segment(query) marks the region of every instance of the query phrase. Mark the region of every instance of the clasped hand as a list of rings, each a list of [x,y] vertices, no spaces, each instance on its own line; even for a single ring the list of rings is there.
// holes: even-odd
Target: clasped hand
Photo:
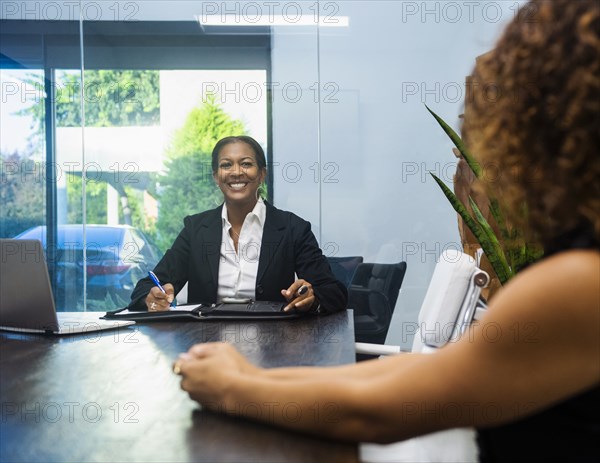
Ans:
[[[230,344],[220,342],[218,343],[206,343],[193,345],[186,353],[181,354],[173,366],[173,371],[177,374],[182,376],[181,388],[188,393],[190,397],[206,407],[215,411],[221,411],[230,386],[240,374],[256,374],[261,370],[249,362]]]

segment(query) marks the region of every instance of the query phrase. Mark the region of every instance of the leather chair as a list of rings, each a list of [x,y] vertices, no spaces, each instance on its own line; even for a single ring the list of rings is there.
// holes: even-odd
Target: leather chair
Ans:
[[[407,266],[405,262],[393,264],[363,263],[357,267],[349,287],[349,297],[348,308],[354,310],[355,339],[358,342],[380,344],[384,344]]]

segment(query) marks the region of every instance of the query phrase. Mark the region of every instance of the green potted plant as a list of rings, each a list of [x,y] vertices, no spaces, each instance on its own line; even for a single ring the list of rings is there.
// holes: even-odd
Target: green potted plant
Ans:
[[[523,267],[527,264],[541,257],[543,252],[540,246],[526,242],[521,231],[509,224],[505,219],[499,206],[497,198],[491,196],[487,198],[492,221],[492,224],[486,219],[479,206],[471,196],[468,197],[468,204],[463,204],[452,190],[434,174],[430,173],[454,209],[459,215],[464,223],[475,237],[488,260],[499,281],[503,285]],[[447,123],[428,107],[425,106],[451,140],[471,171],[477,179],[481,179],[483,171],[481,165],[468,150],[460,137]]]

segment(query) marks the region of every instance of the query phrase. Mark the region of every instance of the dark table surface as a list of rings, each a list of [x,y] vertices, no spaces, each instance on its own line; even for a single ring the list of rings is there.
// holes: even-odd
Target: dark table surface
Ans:
[[[266,367],[294,365],[333,365],[354,362],[354,338],[351,312],[299,320],[246,322],[166,322],[141,324],[116,330],[63,337],[0,332],[0,394],[1,398],[0,461],[38,462],[109,461],[167,462],[172,461],[223,462],[337,461],[352,462],[358,459],[357,446],[308,436],[233,417],[203,411],[179,388],[179,378],[172,373],[171,364],[178,354],[198,342],[227,341],[233,344],[254,363]],[[299,411],[291,404],[270,404],[271,413],[281,413],[293,420]],[[327,410],[314,409],[313,413],[327,414]]]

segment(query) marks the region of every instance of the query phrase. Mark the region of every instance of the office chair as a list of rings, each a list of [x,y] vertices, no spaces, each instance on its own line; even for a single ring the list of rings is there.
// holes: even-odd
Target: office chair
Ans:
[[[357,342],[384,344],[407,266],[405,262],[393,264],[361,263],[357,268],[349,288],[348,307],[354,311],[355,338]]]
[[[363,256],[344,256],[342,257],[327,257],[327,260],[335,277],[347,287],[349,286],[351,282],[358,265],[363,262]]]
[[[477,267],[473,258],[459,251],[445,251],[436,266],[419,313],[417,332],[413,341],[412,352],[431,353],[451,342],[457,341],[474,320],[478,320],[486,310],[486,305],[480,298],[481,290],[487,286],[490,280],[489,275]],[[360,460],[368,463],[391,462],[436,462],[477,461],[477,449],[474,430],[470,428],[458,428],[433,433],[389,445],[367,444],[360,444]],[[369,344],[356,342],[356,355],[386,355],[403,353],[399,346]]]
[[[485,303],[480,299],[481,291],[488,285],[490,278],[487,273],[479,269],[471,256],[456,250],[448,250],[443,252],[435,268],[418,316],[418,327],[413,341],[412,352],[432,352],[451,342],[458,340],[471,323],[481,317],[487,307]],[[373,343],[369,344],[357,342],[356,347],[357,353],[376,355],[386,355],[402,352],[398,346],[385,346],[380,343]]]

